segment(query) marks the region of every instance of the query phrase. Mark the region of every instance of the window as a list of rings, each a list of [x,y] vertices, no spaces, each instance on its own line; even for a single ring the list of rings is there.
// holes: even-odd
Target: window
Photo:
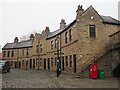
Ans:
[[[3,57],[7,56],[6,55],[6,51],[3,51]]]
[[[40,58],[40,66],[42,66],[42,58]]]
[[[36,65],[38,65],[38,60],[40,59],[36,58]]]
[[[36,51],[37,55],[39,51],[39,46],[37,44],[36,46]]]
[[[29,49],[26,49],[26,54],[27,58],[29,54],[29,51],[28,53]]]
[[[73,40],[72,39],[72,36],[71,29],[69,31],[69,41]]]
[[[67,41],[68,37],[68,32],[66,32],[65,35],[65,43],[69,42]]]
[[[11,57],[14,57],[14,51],[11,52]]]
[[[89,28],[90,37],[91,37],[95,38],[96,36],[96,30],[95,25],[90,25]]]
[[[53,41],[51,41],[51,49],[53,49]]]
[[[10,57],[10,51],[7,52],[7,57]]]
[[[42,44],[40,44],[40,53],[42,53]]]
[[[72,67],[72,55],[70,55],[70,67]]]
[[[55,39],[55,50],[57,47],[57,39]]]
[[[68,56],[66,56],[66,68],[68,65]]]
[[[26,49],[22,49],[22,54],[24,57],[24,50]]]

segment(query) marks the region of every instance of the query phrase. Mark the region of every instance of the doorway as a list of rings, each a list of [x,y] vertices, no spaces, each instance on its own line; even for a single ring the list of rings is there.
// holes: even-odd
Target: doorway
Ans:
[[[21,68],[21,62],[19,60],[19,68]]]
[[[15,62],[15,68],[17,68],[17,62]]]
[[[30,70],[32,67],[32,59],[30,59]]]
[[[48,71],[50,68],[50,58],[48,58]]]
[[[46,69],[46,59],[44,59],[44,69]]]
[[[33,69],[35,69],[35,59],[33,59]]]
[[[64,72],[64,57],[62,57],[62,69]]]
[[[76,54],[74,54],[73,56],[74,66],[73,64],[74,69],[74,73],[76,73]]]

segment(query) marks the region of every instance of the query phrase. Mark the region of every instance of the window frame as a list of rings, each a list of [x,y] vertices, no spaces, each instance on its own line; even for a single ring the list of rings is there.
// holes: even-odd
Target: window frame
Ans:
[[[39,52],[39,45],[36,45],[36,54],[40,53]]]
[[[26,55],[25,54],[25,49],[23,47],[22,52],[22,56]]]
[[[70,63],[70,67],[72,67],[72,55],[69,56]]]
[[[14,57],[14,51],[11,51],[11,57]]]
[[[69,33],[69,41],[72,41],[72,30],[70,28]]]
[[[3,57],[6,57],[6,51],[3,51]]]
[[[94,25],[89,25],[89,37],[92,38],[96,38],[96,26]]]
[[[26,52],[26,57],[30,56],[29,55],[29,49],[27,47]]]
[[[7,57],[10,57],[10,51],[7,51]]]
[[[55,49],[57,49],[57,39],[55,39]]]
[[[68,32],[65,32],[65,43],[68,43]]]
[[[42,53],[43,49],[42,48],[42,44],[40,44],[40,53]]]
[[[54,45],[52,44],[54,43],[52,39],[51,44],[51,49],[53,50]]]

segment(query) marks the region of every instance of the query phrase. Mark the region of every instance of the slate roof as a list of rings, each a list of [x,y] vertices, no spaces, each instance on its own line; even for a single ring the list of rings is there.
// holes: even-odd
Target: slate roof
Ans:
[[[23,48],[32,47],[32,41],[28,40],[26,41],[24,41],[16,43],[8,43],[2,48],[3,50],[6,49],[14,49]]]
[[[117,20],[109,16],[104,16],[100,15],[103,21],[103,23],[111,24],[116,25],[120,25],[120,21]],[[69,24],[63,29],[59,29],[52,32],[47,36],[47,39],[49,39],[56,36],[64,31],[74,24],[76,21],[75,19],[73,22]]]
[[[75,19],[73,22],[69,24],[63,29],[59,29],[52,32],[47,36],[47,39],[49,39],[56,36],[61,33],[63,32],[71,26],[77,21]]]
[[[120,21],[113,18],[109,16],[103,16],[101,15],[102,20],[103,18],[103,23],[106,23],[116,25],[120,25]]]

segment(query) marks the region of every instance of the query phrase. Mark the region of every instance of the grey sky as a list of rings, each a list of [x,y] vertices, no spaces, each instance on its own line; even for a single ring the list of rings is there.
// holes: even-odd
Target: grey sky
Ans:
[[[21,37],[24,35],[28,34],[32,32],[38,32],[38,33],[45,29],[45,28],[47,25],[50,29],[50,31],[53,31],[59,28],[59,24],[61,19],[65,19],[67,24],[71,22],[75,19],[77,7],[79,4],[84,6],[82,7],[85,9],[89,7],[91,5],[97,10],[100,15],[112,16],[113,17],[117,19],[118,17],[118,1],[120,0],[92,0],[88,2],[88,0],[5,0],[1,0],[0,3],[0,41],[0,45],[2,45],[2,48],[6,43],[11,42],[13,42],[14,37],[19,36],[17,37]]]

